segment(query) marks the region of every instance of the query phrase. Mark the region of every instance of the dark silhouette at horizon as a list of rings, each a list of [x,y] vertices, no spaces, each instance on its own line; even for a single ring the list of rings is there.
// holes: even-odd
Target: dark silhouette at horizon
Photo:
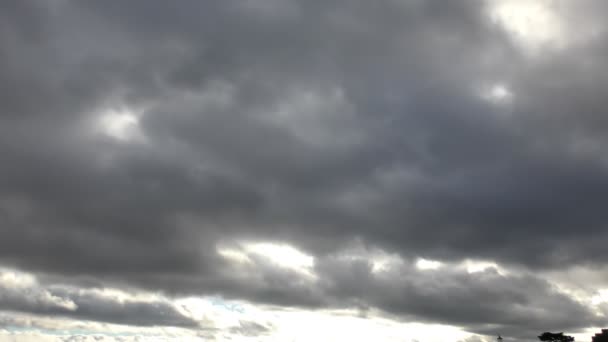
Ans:
[[[596,333],[595,336],[592,337],[592,342],[608,342],[608,329],[602,329],[601,333]]]

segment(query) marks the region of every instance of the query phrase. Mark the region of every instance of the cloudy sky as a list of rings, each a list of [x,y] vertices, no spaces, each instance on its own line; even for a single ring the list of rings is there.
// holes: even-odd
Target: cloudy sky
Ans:
[[[498,333],[508,341],[533,341],[542,331],[565,331],[583,341],[608,323],[608,151],[608,23],[608,2],[601,0],[128,0],[0,0],[0,342],[9,341],[306,341],[471,342],[492,341]]]

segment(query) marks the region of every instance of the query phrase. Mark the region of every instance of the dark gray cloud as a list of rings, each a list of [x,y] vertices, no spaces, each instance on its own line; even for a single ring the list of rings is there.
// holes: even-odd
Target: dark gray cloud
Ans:
[[[271,329],[268,327],[258,323],[254,322],[240,321],[238,327],[234,327],[230,329],[230,332],[234,334],[239,335],[250,337],[254,337],[267,334]]]
[[[393,293],[374,281],[370,289],[348,288],[328,257],[354,240],[410,258],[421,257],[444,260],[487,259],[525,269],[557,271],[580,265],[600,265],[608,259],[604,242],[607,217],[602,204],[608,199],[608,176],[603,148],[605,141],[605,38],[600,14],[606,7],[597,0],[551,8],[568,19],[587,18],[578,35],[563,27],[568,44],[531,53],[488,15],[489,5],[475,1],[272,1],[207,3],[198,1],[6,1],[0,7],[0,262],[51,276],[147,287],[172,293],[219,294],[266,302],[317,307],[353,297],[393,313],[467,326],[473,330],[495,332],[484,323],[523,329],[544,323],[576,328],[593,320],[587,311],[534,277],[507,278],[494,274],[445,274],[442,283],[456,282],[457,288],[439,287],[437,293],[420,292],[426,285],[404,280],[395,297],[413,298],[412,302],[376,297],[375,293]],[[228,263],[216,254],[217,243],[246,239],[286,241],[318,257],[322,278],[337,283],[324,290],[291,281],[293,275],[269,267],[261,272],[266,278],[258,282],[225,273]],[[139,110],[138,122],[105,129],[100,118],[109,111]],[[487,298],[491,306],[470,308],[466,315],[457,311],[476,298]],[[508,88],[509,99],[491,99],[491,87]],[[554,304],[570,308],[574,313],[557,317],[551,315]],[[546,311],[543,319],[531,317],[534,306]],[[119,314],[109,310],[101,320],[111,320]],[[32,301],[30,311],[48,304]],[[360,277],[368,276],[367,266],[362,265]],[[511,297],[511,288],[526,289]]]
[[[486,335],[494,335],[501,334],[526,340],[535,334],[538,329],[576,331],[588,326],[595,326],[603,324],[603,318],[585,304],[574,299],[547,281],[530,274],[517,275],[500,273],[494,268],[489,268],[483,271],[470,273],[464,268],[447,267],[434,270],[419,270],[410,262],[375,273],[373,264],[364,258],[348,259],[333,257],[321,264],[318,271],[328,298],[337,299],[339,303],[348,303],[353,306],[382,308],[388,312],[415,321],[438,322],[463,326],[470,331]]]
[[[0,273],[0,310],[6,310],[41,315],[73,317],[82,320],[88,320],[138,326],[161,326],[198,327],[198,322],[179,311],[174,304],[164,298],[151,298],[143,299],[134,297],[128,293],[123,293],[102,289],[90,289],[61,285],[46,285],[40,283],[30,275],[7,270]]]

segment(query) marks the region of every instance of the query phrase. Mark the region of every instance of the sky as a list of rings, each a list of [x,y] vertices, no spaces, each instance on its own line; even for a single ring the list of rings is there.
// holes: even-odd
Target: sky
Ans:
[[[490,342],[499,334],[508,342],[534,341],[544,331],[564,332],[584,342],[608,323],[608,211],[608,115],[608,23],[608,2],[599,0],[222,0],[1,0],[0,5],[0,341],[74,342],[105,341],[285,341]]]

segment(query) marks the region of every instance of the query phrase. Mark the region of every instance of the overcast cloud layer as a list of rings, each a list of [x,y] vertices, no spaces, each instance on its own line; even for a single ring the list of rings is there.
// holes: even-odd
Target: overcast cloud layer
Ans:
[[[444,324],[482,337],[498,334],[523,342],[546,330],[578,332],[603,326],[606,309],[601,293],[607,287],[608,159],[607,41],[605,1],[431,0],[267,0],[235,1],[4,0],[0,2],[0,267],[0,310],[30,317],[190,331],[192,338],[226,339],[224,333],[260,339],[271,335],[277,324],[252,318],[225,329],[179,304],[179,298],[219,298],[301,311],[352,310],[405,323]],[[29,329],[25,319],[0,326]],[[471,271],[470,265],[484,261],[488,266]]]

